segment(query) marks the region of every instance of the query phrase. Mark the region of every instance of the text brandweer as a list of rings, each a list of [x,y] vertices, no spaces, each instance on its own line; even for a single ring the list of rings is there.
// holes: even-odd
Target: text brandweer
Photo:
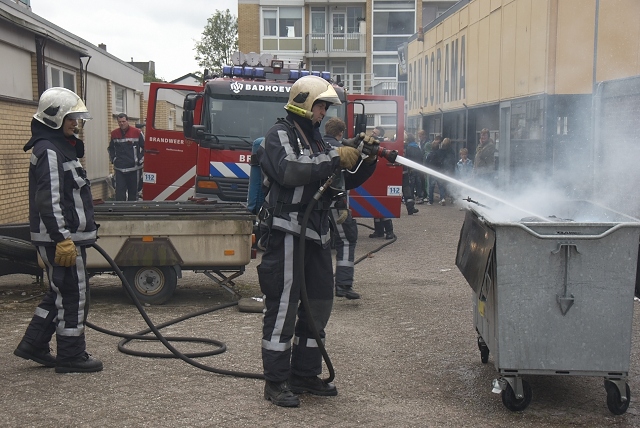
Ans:
[[[149,140],[153,142],[165,143],[172,144],[185,144],[184,140],[180,139],[167,138],[155,137],[150,137]]]

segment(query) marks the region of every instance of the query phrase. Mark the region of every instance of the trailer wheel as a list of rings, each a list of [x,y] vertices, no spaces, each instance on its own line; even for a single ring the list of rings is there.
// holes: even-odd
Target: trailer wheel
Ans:
[[[132,288],[139,301],[144,304],[162,304],[169,300],[175,291],[177,284],[177,275],[175,270],[169,266],[156,267],[148,266],[142,267],[131,267],[125,268],[123,272],[126,279]]]
[[[507,388],[503,390],[501,394],[503,403],[506,408],[512,411],[521,411],[525,409],[530,404],[532,397],[532,391],[530,386],[526,380],[522,380],[522,384],[524,396],[520,399],[517,399],[511,385],[507,383]]]
[[[612,382],[605,380],[605,388],[607,392],[607,405],[610,411],[615,415],[620,415],[624,414],[627,410],[629,406],[631,396],[629,384],[625,383],[627,400],[623,402],[621,398],[620,392],[617,386]]]
[[[0,236],[0,254],[9,259],[27,261],[35,261],[37,264],[37,248],[31,244],[31,242],[16,238],[7,236]]]

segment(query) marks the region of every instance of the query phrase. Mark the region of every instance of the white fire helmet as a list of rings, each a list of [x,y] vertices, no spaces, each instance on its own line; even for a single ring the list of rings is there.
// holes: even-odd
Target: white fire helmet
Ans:
[[[37,111],[33,117],[40,122],[49,127],[55,129],[59,129],[62,125],[64,120],[67,116],[74,119],[83,119],[85,120],[92,119],[85,104],[77,94],[65,88],[59,87],[54,87],[47,90],[41,95]]]
[[[336,92],[330,83],[326,80],[317,76],[309,75],[301,78],[292,85],[287,105],[284,108],[288,111],[311,120],[313,115],[311,111],[313,104],[317,101],[324,101],[330,103],[330,105],[340,105],[341,103]]]

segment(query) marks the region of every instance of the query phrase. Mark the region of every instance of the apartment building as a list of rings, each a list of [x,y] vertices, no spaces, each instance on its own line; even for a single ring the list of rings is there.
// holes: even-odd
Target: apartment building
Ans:
[[[374,93],[376,86],[391,84],[394,89],[400,78],[398,71],[398,50],[416,31],[419,26],[436,18],[456,2],[452,1],[408,0],[372,0],[340,1],[290,0],[284,2],[273,0],[238,0],[238,21],[239,49],[243,52],[269,53],[295,66],[301,63],[313,71],[330,71],[332,75],[339,78],[352,93]]]

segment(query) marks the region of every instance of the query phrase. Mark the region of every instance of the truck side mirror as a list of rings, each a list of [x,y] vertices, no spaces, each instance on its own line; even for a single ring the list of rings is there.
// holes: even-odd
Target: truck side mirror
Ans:
[[[367,118],[366,114],[362,113],[357,113],[359,114],[355,114],[355,135],[357,135],[362,132],[366,133],[367,127]]]
[[[196,140],[200,141],[204,139],[205,137],[205,126],[203,125],[193,125],[192,128],[192,137]]]
[[[190,93],[185,96],[183,107],[183,115],[182,113],[183,130],[184,134],[187,139],[194,139],[195,135],[193,134],[194,120],[194,113],[196,106],[198,100],[202,97],[202,93]]]

